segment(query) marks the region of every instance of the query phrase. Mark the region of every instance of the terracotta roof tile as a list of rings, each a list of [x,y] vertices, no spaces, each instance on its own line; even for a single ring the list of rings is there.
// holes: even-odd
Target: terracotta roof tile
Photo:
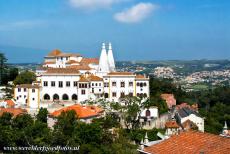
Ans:
[[[5,101],[10,108],[14,107],[15,105],[14,101],[12,100],[5,100]]]
[[[91,70],[91,68],[87,65],[70,65],[72,66],[67,66],[67,68],[73,68],[77,70]]]
[[[107,74],[110,75],[126,75],[124,76],[135,75],[131,72],[111,72]]]
[[[80,63],[86,64],[90,64],[94,63],[95,64],[99,64],[99,59],[97,58],[82,58],[81,62]]]
[[[76,116],[81,119],[88,118],[92,117],[99,116],[101,112],[105,111],[104,110],[98,107],[94,106],[82,106],[78,104],[76,105],[74,105],[67,107],[61,109],[53,112],[53,113],[50,114],[55,117],[59,116],[62,112],[71,111],[69,110],[74,110],[76,112]]]
[[[49,61],[48,62],[44,62],[44,65],[51,64],[55,64],[55,62]]]
[[[33,88],[37,89],[41,87],[40,86],[35,84],[36,85],[28,84],[23,84],[15,86],[18,88]]]
[[[12,113],[14,117],[20,115],[21,114],[25,114],[28,112],[24,109],[18,108],[0,108],[0,115],[1,115],[5,112]]]
[[[94,75],[91,75],[87,77],[88,80],[93,81],[103,81],[103,79],[99,77]]]
[[[179,128],[179,126],[176,121],[169,121],[165,123],[165,127],[168,128]]]
[[[89,81],[86,77],[82,75],[79,80],[78,82],[89,82]]]
[[[70,61],[66,62],[66,64],[69,64],[80,63],[74,60],[68,60]]]
[[[176,105],[176,100],[173,94],[161,94],[161,98],[166,101],[168,108],[170,108],[174,105]]]
[[[46,72],[44,73],[47,74],[79,74],[80,73],[77,69],[71,68],[48,68]]]
[[[62,53],[60,50],[56,49],[55,49],[49,53],[48,56],[56,56]]]
[[[228,154],[230,150],[230,139],[228,138],[222,137],[217,135],[195,131],[185,131],[187,132],[183,132],[178,135],[174,135],[167,139],[161,142],[151,146],[145,148],[144,151],[147,152],[154,154],[192,154],[190,153],[197,154],[203,153],[214,154]]]

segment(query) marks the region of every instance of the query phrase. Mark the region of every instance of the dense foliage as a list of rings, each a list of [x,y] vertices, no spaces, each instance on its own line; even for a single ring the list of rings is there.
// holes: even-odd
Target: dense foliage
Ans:
[[[35,121],[29,114],[20,115],[16,117],[12,117],[12,115],[8,113],[4,113],[0,118],[0,150],[2,151],[4,146],[23,146],[28,147],[32,145],[53,147],[51,146],[66,146],[75,147],[80,146],[80,150],[77,153],[93,153],[97,154],[100,153],[117,154],[115,153],[124,154],[130,153],[128,154],[136,153],[136,145],[131,144],[126,132],[118,127],[118,123],[115,119],[110,116],[105,116],[107,117],[95,120],[91,124],[87,124],[80,121],[75,117],[75,112],[73,111],[63,112],[58,118],[56,123],[52,129],[48,127],[47,122],[47,113],[48,113],[46,109],[40,109]],[[115,126],[119,128],[116,129],[111,129]],[[72,151],[73,154],[77,151]]]
[[[34,73],[30,71],[26,71],[21,73],[14,79],[16,80],[13,81],[15,85],[22,84],[30,84],[34,81],[36,80],[36,76],[35,73]]]
[[[7,64],[7,60],[4,54],[2,53],[0,53],[0,85],[7,85],[8,81],[13,81],[16,77],[18,74],[18,69],[13,67],[9,67]]]

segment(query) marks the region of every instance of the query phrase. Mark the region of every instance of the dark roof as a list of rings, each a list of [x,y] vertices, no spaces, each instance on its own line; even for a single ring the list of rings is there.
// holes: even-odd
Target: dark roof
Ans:
[[[178,112],[179,116],[183,118],[184,117],[186,117],[192,114],[197,115],[195,116],[202,117],[199,115],[200,114],[195,111],[189,108],[185,107],[178,110]]]

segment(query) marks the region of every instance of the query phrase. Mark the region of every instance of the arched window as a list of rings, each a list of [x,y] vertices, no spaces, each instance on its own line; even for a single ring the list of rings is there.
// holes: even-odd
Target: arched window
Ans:
[[[53,96],[53,100],[59,100],[59,95],[58,94],[54,94]]]
[[[63,94],[62,99],[63,100],[69,100],[69,98],[67,94]]]
[[[45,94],[43,98],[45,99],[43,100],[50,100],[50,96],[47,94]]]
[[[108,98],[108,93],[105,93],[104,96],[106,98]]]
[[[146,117],[150,117],[151,115],[151,114],[150,110],[146,110]]]
[[[72,95],[72,100],[78,100],[78,96],[75,94]]]
[[[144,97],[147,97],[147,95],[148,94],[144,93]]]

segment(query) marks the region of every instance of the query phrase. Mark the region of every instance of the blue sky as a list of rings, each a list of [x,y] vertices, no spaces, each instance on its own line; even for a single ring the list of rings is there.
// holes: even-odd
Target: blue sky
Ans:
[[[230,59],[230,0],[0,0],[0,50],[6,53],[9,62],[39,62],[46,53],[51,50],[57,48],[69,52],[78,52],[85,56],[91,57],[100,56],[101,42],[112,42],[116,60],[151,60],[186,59]],[[27,49],[26,53],[23,53],[22,47]],[[36,54],[36,58],[32,57]]]

